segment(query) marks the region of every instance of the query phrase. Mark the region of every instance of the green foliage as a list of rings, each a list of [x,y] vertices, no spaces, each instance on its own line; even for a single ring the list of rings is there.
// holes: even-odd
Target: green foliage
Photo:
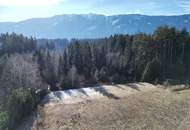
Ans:
[[[14,126],[17,121],[17,123],[19,122],[25,117],[31,113],[34,109],[36,105],[36,98],[32,92],[32,91],[27,89],[21,88],[17,89],[16,89],[11,92],[8,98],[8,113],[10,118],[9,120],[9,124],[10,128],[14,127]]]
[[[64,81],[64,85],[67,89],[72,88],[81,87],[76,84],[74,85],[73,79],[83,76],[84,78],[83,82],[87,83],[92,79],[97,80],[93,83],[104,82],[112,82],[119,83],[139,81],[144,81],[153,83],[156,81],[162,82],[167,79],[179,79],[186,80],[190,75],[190,62],[189,58],[190,52],[190,37],[188,32],[184,29],[180,30],[176,30],[175,28],[166,26],[161,27],[157,28],[153,35],[149,35],[142,33],[137,34],[133,35],[115,35],[108,38],[95,40],[74,40],[65,48],[64,52],[60,56],[58,63],[58,75],[56,76],[60,78],[56,80],[52,78],[51,82],[52,81],[56,81],[53,83],[63,84],[61,81]],[[76,66],[76,73],[73,75],[71,75],[72,66]],[[46,74],[46,76],[49,74],[55,77],[53,72]],[[45,63],[48,64],[49,57]],[[50,70],[54,70],[52,69],[47,69]],[[54,69],[55,73],[56,69]]]
[[[145,82],[149,82],[153,83],[157,80],[161,79],[160,74],[161,76],[160,72],[161,74],[161,68],[160,63],[156,60],[154,60],[148,63],[147,64],[145,69],[142,75],[142,76],[141,80]]]
[[[0,110],[0,130],[8,130],[8,113],[4,111]]]
[[[72,83],[70,81],[66,80],[64,81],[63,79],[60,84],[61,89],[65,90],[70,89],[72,89]]]
[[[0,55],[8,54],[8,55],[16,53],[22,53],[31,52],[35,50],[36,48],[36,40],[32,38],[28,38],[23,36],[24,35],[18,35],[15,33],[10,33],[12,34],[5,33],[7,34],[1,34],[0,37],[0,43],[2,43],[0,50]]]
[[[58,85],[64,88],[77,88],[88,84],[93,85],[99,82],[115,82],[119,83],[139,81],[153,82],[157,79],[161,81],[168,79],[180,79],[187,80],[188,76],[190,81],[190,36],[186,29],[177,30],[173,27],[166,26],[162,26],[157,28],[152,35],[142,33],[131,35],[116,35],[101,39],[71,40],[69,44],[65,47],[63,51],[52,51],[52,48],[48,44],[46,49],[39,48],[36,52],[34,56],[38,63],[39,67],[40,75],[43,81],[49,85],[53,91],[58,90]],[[36,40],[32,38],[27,38],[21,35],[14,34],[2,34],[0,37],[0,41],[2,44],[0,51],[0,55],[7,54],[32,52],[36,47]]]

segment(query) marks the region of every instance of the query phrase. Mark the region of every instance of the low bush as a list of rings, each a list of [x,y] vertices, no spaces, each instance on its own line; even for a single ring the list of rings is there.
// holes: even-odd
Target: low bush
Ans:
[[[7,112],[0,109],[0,130],[8,130],[8,113]]]
[[[36,102],[36,97],[31,90],[22,88],[18,88],[20,89],[16,89],[11,92],[8,98],[8,102],[7,106],[9,118],[9,128],[12,129],[15,125],[15,123],[19,123],[22,119],[28,115],[35,109],[37,101]]]

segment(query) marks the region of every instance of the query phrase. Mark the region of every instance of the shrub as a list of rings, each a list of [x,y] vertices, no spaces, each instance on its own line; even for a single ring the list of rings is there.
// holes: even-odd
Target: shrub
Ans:
[[[8,130],[8,113],[4,111],[0,110],[0,130]]]
[[[23,118],[30,114],[34,109],[36,105],[36,98],[34,94],[33,94],[31,90],[26,89],[22,88],[18,88],[20,89],[16,89],[11,92],[8,98],[8,105],[7,103],[9,117],[10,117],[9,121],[9,125],[10,129],[16,125],[14,124],[20,122]]]
[[[156,79],[160,79],[160,75],[161,69],[160,62],[159,61],[154,59],[153,61],[149,62],[148,62],[142,75],[141,81],[146,82],[154,83],[156,80]]]

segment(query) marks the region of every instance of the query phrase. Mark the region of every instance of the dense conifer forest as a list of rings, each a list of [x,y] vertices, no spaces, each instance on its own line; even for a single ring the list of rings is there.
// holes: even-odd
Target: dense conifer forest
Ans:
[[[178,30],[172,27],[163,26],[158,28],[153,34],[148,34],[140,33],[133,35],[116,35],[101,39],[71,39],[62,49],[57,49],[54,44],[47,43],[40,47],[37,43],[37,39],[33,38],[28,38],[24,36],[13,33],[11,34],[1,34],[0,39],[0,98],[3,105],[1,109],[8,111],[8,116],[4,113],[0,113],[4,120],[9,120],[9,127],[11,128],[15,125],[14,120],[19,120],[26,115],[30,109],[25,109],[29,108],[33,109],[38,100],[32,96],[34,95],[26,90],[48,89],[48,85],[52,91],[86,87],[94,86],[98,84],[106,84],[136,82],[142,81],[155,84],[159,83],[161,84],[169,79],[173,80],[177,80],[183,83],[189,83],[190,79],[190,36],[186,29]],[[26,104],[25,100],[20,100],[18,96],[22,97],[26,96],[26,100],[30,103]],[[23,115],[16,115],[14,114],[24,110]],[[20,102],[22,107],[13,110],[12,107],[17,108]],[[0,127],[6,128],[6,122],[5,125]],[[0,117],[0,122],[2,121]]]
[[[151,35],[140,33],[133,35],[116,35],[101,39],[82,40],[78,39],[72,39],[64,48],[60,49],[55,48],[55,46],[48,43],[43,45],[43,47],[38,47],[36,38],[27,38],[21,35],[14,34],[1,34],[0,38],[1,48],[0,52],[1,56],[1,81],[2,87],[12,86],[19,87],[19,86],[37,88],[49,85],[52,90],[76,88],[95,85],[99,83],[122,83],[142,81],[153,83],[163,83],[166,79],[171,79],[183,81],[188,81],[190,74],[190,37],[186,29],[178,30],[172,27],[164,26],[160,27]],[[31,81],[26,81],[28,77]],[[13,82],[5,82],[9,80]]]
[[[175,28],[164,26],[165,27],[160,27],[151,35],[141,33],[134,35],[115,35],[108,38],[96,40],[72,40],[68,46],[64,48],[63,52],[57,53],[55,51],[43,50],[37,50],[35,53],[40,70],[41,76],[44,81],[51,86],[52,90],[61,89],[66,89],[82,87],[87,86],[91,86],[95,85],[99,83],[122,83],[143,81],[153,83],[162,83],[168,79],[178,80],[182,82],[188,81],[190,74],[190,40],[189,33],[184,29],[180,30],[176,30]]]

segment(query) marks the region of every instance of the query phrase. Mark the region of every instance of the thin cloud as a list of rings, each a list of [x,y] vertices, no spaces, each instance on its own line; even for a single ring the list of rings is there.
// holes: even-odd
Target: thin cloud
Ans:
[[[185,12],[189,13],[190,11],[190,1],[181,1],[179,5]]]
[[[15,6],[41,6],[50,5],[54,5],[64,1],[65,0],[0,0],[0,6],[6,6],[4,7]]]
[[[4,9],[6,7],[0,6],[0,14]]]

